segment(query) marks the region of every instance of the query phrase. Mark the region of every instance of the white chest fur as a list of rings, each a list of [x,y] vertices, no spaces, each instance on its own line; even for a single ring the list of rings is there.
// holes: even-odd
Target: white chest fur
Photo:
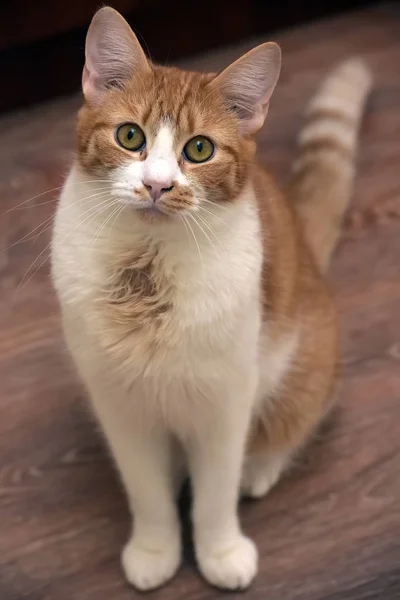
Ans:
[[[250,190],[233,205],[212,208],[213,216],[207,213],[207,229],[190,220],[162,223],[145,223],[126,208],[117,216],[104,201],[102,184],[87,183],[74,168],[62,193],[55,225],[53,244],[53,277],[69,330],[67,334],[79,353],[95,355],[98,362],[112,364],[129,386],[140,377],[163,381],[163,385],[177,378],[206,380],[214,376],[228,364],[239,365],[244,353],[251,355],[250,346],[254,347],[259,325],[259,282],[262,254],[258,220],[254,201]],[[129,285],[135,290],[153,297],[130,302]],[[155,280],[157,289],[152,288],[151,277]],[[83,203],[80,198],[93,196]]]

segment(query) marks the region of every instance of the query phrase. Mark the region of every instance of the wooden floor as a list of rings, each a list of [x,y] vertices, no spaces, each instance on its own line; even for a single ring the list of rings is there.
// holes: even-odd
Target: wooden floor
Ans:
[[[325,71],[339,60],[353,54],[363,54],[375,71],[376,83],[363,126],[355,197],[330,274],[341,312],[343,351],[343,383],[336,417],[309,454],[306,463],[288,477],[263,501],[242,504],[241,514],[245,530],[255,539],[260,550],[260,574],[245,597],[254,600],[396,600],[400,593],[400,10],[394,6],[379,7],[276,35],[283,48],[284,69],[272,106],[269,121],[260,138],[261,157],[284,182],[304,105]],[[127,600],[140,596],[125,584],[118,564],[119,549],[126,538],[129,520],[126,503],[103,443],[85,406],[82,390],[65,354],[55,298],[49,280],[47,257],[51,218],[54,213],[56,190],[42,193],[61,184],[72,156],[74,114],[80,100],[71,98],[0,119],[0,213],[13,209],[0,217],[0,600]],[[151,596],[158,600],[208,600],[225,596],[207,586],[196,573],[189,545],[185,562],[174,582]],[[200,69],[221,67],[256,41],[190,63]],[[36,194],[43,194],[22,206],[18,205]]]

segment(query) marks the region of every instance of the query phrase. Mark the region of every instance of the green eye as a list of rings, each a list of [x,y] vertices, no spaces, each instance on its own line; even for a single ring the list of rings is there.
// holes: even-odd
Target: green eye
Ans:
[[[191,162],[196,163],[200,163],[204,162],[208,160],[213,156],[214,152],[214,144],[207,138],[203,136],[196,136],[189,141],[185,146],[183,150],[183,154],[186,159]]]
[[[146,143],[146,139],[144,133],[140,127],[135,124],[128,123],[122,125],[117,128],[116,133],[116,138],[119,144],[124,148],[130,151],[138,151],[142,149]]]

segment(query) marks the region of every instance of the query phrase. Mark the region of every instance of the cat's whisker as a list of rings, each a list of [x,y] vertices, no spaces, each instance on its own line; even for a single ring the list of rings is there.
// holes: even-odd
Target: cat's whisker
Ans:
[[[117,211],[113,220],[109,227],[108,238],[109,240],[110,238],[110,234],[119,216],[124,209],[125,207],[122,203]]]
[[[23,207],[30,202],[47,194],[63,189],[65,184],[44,191],[36,195],[25,200],[19,204],[8,209],[0,215],[2,217],[11,212],[15,210],[19,210]],[[81,185],[83,188],[86,183],[110,183],[105,179],[103,180],[92,180],[84,182],[77,182],[72,185]],[[58,196],[53,199],[47,202],[58,200]],[[38,206],[41,204],[36,204],[33,206]]]
[[[40,236],[44,234],[46,232],[52,229],[53,226],[54,216],[53,214],[50,219],[52,221],[34,236],[33,237],[29,239],[29,241],[36,242]]]
[[[7,214],[15,210],[18,210],[22,208],[27,204],[30,202],[47,194],[53,192],[63,189],[63,185],[45,191],[36,195],[25,200],[19,204],[7,210],[3,213],[2,212],[1,217],[3,217]]]
[[[82,221],[77,224],[74,229],[67,234],[62,241],[63,244],[69,237],[71,235],[81,226],[85,224],[89,225],[108,208],[109,198],[105,199],[100,205],[93,207],[92,213],[91,210],[84,212],[82,216],[89,213],[87,217]]]
[[[39,231],[38,235],[33,235],[36,231],[42,227],[47,225],[51,222],[54,217],[54,215],[50,215],[52,216],[48,217],[32,230],[30,231],[21,238],[18,240],[14,242],[5,248],[7,252],[15,246],[26,241],[30,241],[33,239],[37,239],[43,231]]]
[[[25,241],[30,241],[31,237],[38,229],[44,225],[48,224],[54,217],[53,213],[50,217],[48,217],[32,230],[27,233],[23,237],[6,247],[5,250],[8,251],[15,246]],[[85,203],[91,199],[95,197],[102,196],[108,193],[106,191],[93,194],[85,198],[81,198],[73,202],[68,206],[72,206],[78,203]],[[43,232],[39,232],[38,236],[33,236],[33,239],[37,239],[37,237]],[[63,207],[60,207],[59,210],[63,212]]]
[[[182,217],[182,221],[184,225],[186,233],[187,233],[189,241],[190,243],[190,236],[186,221],[185,217],[183,215]]]
[[[210,215],[214,218],[221,222],[228,230],[229,231],[230,230],[230,226],[217,215],[207,208],[204,207],[204,206],[200,206],[198,207],[199,211],[203,211]]]
[[[28,238],[24,241],[35,241],[45,232],[49,230],[53,226],[53,222],[55,215],[53,214],[40,225],[45,225],[51,223],[45,227],[34,236],[32,238]],[[73,202],[69,205],[70,207],[76,204],[87,204],[89,200],[96,196],[97,198],[97,194],[81,199],[76,200],[78,201]],[[100,200],[103,195],[107,194],[107,192],[102,192],[99,196],[98,200]],[[63,207],[60,207],[59,212],[63,212]]]
[[[215,246],[211,240],[211,239],[202,226],[198,221],[193,213],[190,213],[188,216],[192,219],[197,227],[198,227],[209,242],[214,252],[216,252]]]
[[[108,215],[93,237],[92,244],[91,242],[90,248],[92,248],[95,243],[99,238],[102,232],[106,226],[111,220],[115,214],[119,211],[121,206],[118,202],[119,201],[114,201],[110,206],[110,207],[114,207],[113,208],[112,212]]]
[[[42,223],[43,229],[42,229],[35,235],[34,235],[26,240],[26,241],[30,241],[34,242],[46,231],[50,229],[53,225],[54,217],[56,215],[52,215]]]
[[[201,200],[202,204],[204,201],[205,203],[210,204],[214,206],[219,210],[221,210],[225,212],[228,212],[229,208],[218,203],[214,202],[202,197]]]
[[[204,263],[199,244],[196,237],[193,229],[190,223],[187,219],[186,216],[182,215],[185,220],[188,227],[191,232],[197,248],[200,260],[202,266],[204,281],[206,284],[206,273]]]
[[[202,217],[199,213],[197,216],[199,217],[204,224],[213,235],[216,240],[217,240],[219,244],[222,249],[226,250],[226,248],[222,242],[220,238],[215,231],[211,226],[208,221],[207,218]]]
[[[223,210],[222,211],[226,212],[230,211],[228,207],[216,202],[208,200],[207,198],[201,197],[201,203],[206,202],[204,203],[210,204],[214,206],[219,210]]]
[[[192,214],[191,216],[192,216],[197,225],[201,230],[205,236],[209,241],[212,248],[214,252],[216,252],[216,248],[211,239],[204,229],[200,222],[206,227],[208,228],[220,245],[223,250],[223,247],[219,239],[216,235],[214,231],[210,228],[207,222],[202,218],[200,214],[197,213],[196,215]]]
[[[64,238],[61,243],[64,244],[68,237],[73,234],[78,227],[89,221],[89,223],[93,220],[104,211],[110,199],[108,198],[100,204],[90,208],[89,211],[84,212],[82,216],[90,212],[90,214],[84,220],[79,222]],[[31,270],[40,258],[51,246],[51,240],[33,262],[27,270],[21,280],[15,292],[15,295],[20,292],[23,287],[34,277],[39,270],[46,262],[49,258],[49,256],[45,257],[45,258],[35,270],[33,274],[27,279],[26,279]]]
[[[57,196],[47,201],[36,203],[30,206],[18,206],[13,209],[14,210],[26,210],[34,208],[48,204],[59,201],[59,196]],[[101,188],[95,188],[98,192],[107,191],[109,190],[109,186],[105,186]]]
[[[62,206],[58,209],[61,211],[68,209],[72,206],[74,206],[78,204],[86,204],[90,203],[88,201],[94,199],[92,198],[101,199],[101,197],[106,196],[110,197],[109,189],[105,189],[105,190],[97,192],[88,196],[82,197],[84,198],[79,198],[73,202],[67,205],[69,206],[65,208]]]

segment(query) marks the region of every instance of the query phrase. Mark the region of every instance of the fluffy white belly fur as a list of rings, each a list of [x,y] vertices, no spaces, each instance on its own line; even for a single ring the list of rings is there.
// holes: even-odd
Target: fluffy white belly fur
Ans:
[[[98,210],[98,195],[104,186],[90,184],[74,167],[62,193],[55,223],[53,246],[53,277],[61,303],[67,339],[84,381],[90,377],[132,393],[132,402],[150,407],[156,402],[163,408],[163,416],[176,426],[188,408],[192,417],[196,402],[194,396],[225,402],[228,395],[227,384],[238,386],[237,381],[251,363],[253,372],[257,370],[260,321],[260,300],[259,283],[262,255],[257,209],[250,189],[229,211],[215,206],[209,225],[217,236],[207,238],[199,229],[195,230],[196,242],[182,223],[144,223],[126,209],[116,219],[110,218],[110,209]],[[129,316],[129,297],[126,306],[111,305],[105,288],[114,285],[113,276],[124,265],[134,264],[143,251],[154,257],[155,276],[161,278],[170,306],[153,320],[145,318],[146,306],[138,307],[133,315]],[[135,316],[143,325],[135,328]],[[104,225],[108,218],[113,227]]]

